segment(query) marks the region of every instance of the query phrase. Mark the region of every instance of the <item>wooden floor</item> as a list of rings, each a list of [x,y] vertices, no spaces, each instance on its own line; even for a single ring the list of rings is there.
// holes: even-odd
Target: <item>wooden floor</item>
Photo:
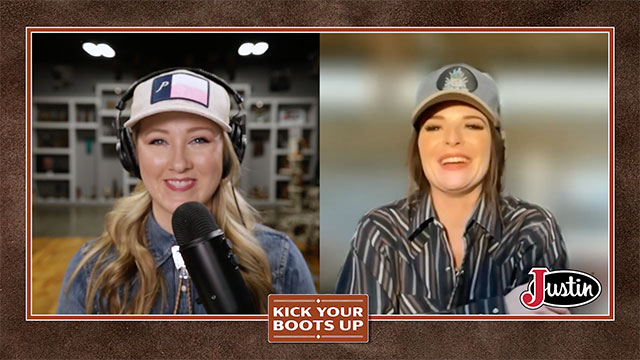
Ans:
[[[55,313],[57,302],[66,268],[74,254],[79,250],[83,243],[91,239],[87,237],[34,237],[32,243],[32,314],[51,314]]]
[[[58,298],[67,266],[75,253],[79,250],[83,243],[90,240],[90,237],[34,237],[32,243],[32,314],[51,314],[55,313]],[[318,282],[319,266],[318,252],[316,248],[302,251],[308,263],[312,273],[316,287],[319,288]]]

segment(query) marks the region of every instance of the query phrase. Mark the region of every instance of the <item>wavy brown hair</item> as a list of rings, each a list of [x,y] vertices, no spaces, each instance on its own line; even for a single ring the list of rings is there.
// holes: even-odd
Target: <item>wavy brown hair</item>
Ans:
[[[427,119],[431,117],[439,110],[443,107],[458,102],[452,101],[447,101],[433,106],[425,110],[420,116],[414,125],[414,130],[409,143],[407,155],[407,161],[409,176],[408,199],[411,200],[417,196],[430,192],[430,185],[424,173],[420,156],[418,144],[418,137],[419,133]],[[504,139],[499,126],[499,119],[497,127],[490,119],[488,121],[490,129],[492,143],[489,166],[482,184],[482,193],[491,209],[497,209],[499,197],[502,190],[502,179],[505,163],[505,152]]]
[[[91,313],[97,299],[99,312],[119,314],[148,314],[159,297],[163,306],[168,296],[166,283],[162,273],[157,267],[149,249],[145,231],[145,225],[151,210],[151,198],[142,181],[140,181],[131,195],[117,200],[112,209],[105,217],[105,230],[85,251],[81,260],[72,275],[67,289],[83,267],[93,263],[87,289],[85,301],[87,313]],[[272,291],[270,268],[265,251],[253,234],[258,214],[239,193],[235,205],[233,185],[239,180],[240,167],[227,134],[224,133],[224,155],[230,165],[229,175],[222,179],[213,196],[210,209],[217,223],[231,242],[240,264],[240,270],[259,312],[266,313],[268,296]],[[137,284],[133,287],[134,278]]]

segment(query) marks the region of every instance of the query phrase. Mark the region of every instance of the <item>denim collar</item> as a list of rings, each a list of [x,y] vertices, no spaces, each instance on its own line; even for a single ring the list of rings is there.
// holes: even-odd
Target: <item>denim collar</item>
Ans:
[[[429,224],[437,220],[437,215],[433,206],[430,194],[421,194],[413,197],[414,199],[409,206],[411,227],[409,229],[409,240],[413,240],[416,236],[426,229]],[[495,238],[499,238],[501,231],[501,224],[494,213],[487,208],[487,203],[484,196],[481,195],[479,200],[474,209],[471,216],[467,222],[465,229],[467,229],[474,223],[478,224],[483,230],[490,234]]]
[[[171,255],[171,247],[178,244],[177,243],[174,236],[165,230],[161,228],[155,219],[152,212],[150,212],[145,227],[146,229],[147,245],[156,263],[157,267],[161,266]]]

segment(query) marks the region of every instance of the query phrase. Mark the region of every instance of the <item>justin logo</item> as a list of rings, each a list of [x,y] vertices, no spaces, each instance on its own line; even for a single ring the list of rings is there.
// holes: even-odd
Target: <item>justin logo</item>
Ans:
[[[535,267],[528,273],[533,276],[533,280],[529,283],[528,290],[522,293],[520,297],[521,303],[527,308],[533,310],[545,305],[553,307],[575,307],[585,305],[592,302],[597,299],[601,292],[601,286],[598,280],[594,276],[575,270],[562,270],[550,271],[544,267]]]

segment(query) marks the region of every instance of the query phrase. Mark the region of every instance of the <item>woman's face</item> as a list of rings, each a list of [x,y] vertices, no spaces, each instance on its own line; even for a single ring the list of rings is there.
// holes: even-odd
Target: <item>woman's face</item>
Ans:
[[[224,142],[221,128],[212,121],[194,114],[177,112],[168,112],[151,116],[141,121],[136,140],[136,151],[142,180],[151,197],[154,215],[161,225],[169,228],[174,210],[180,205],[189,201],[197,201],[208,205],[221,180]]]
[[[449,195],[457,195],[466,194],[477,188],[482,182],[487,172],[491,154],[491,135],[488,119],[480,111],[473,107],[460,102],[449,102],[438,106],[434,111],[430,112],[419,132],[418,139],[418,145],[423,171],[431,187],[431,191],[437,191]]]

